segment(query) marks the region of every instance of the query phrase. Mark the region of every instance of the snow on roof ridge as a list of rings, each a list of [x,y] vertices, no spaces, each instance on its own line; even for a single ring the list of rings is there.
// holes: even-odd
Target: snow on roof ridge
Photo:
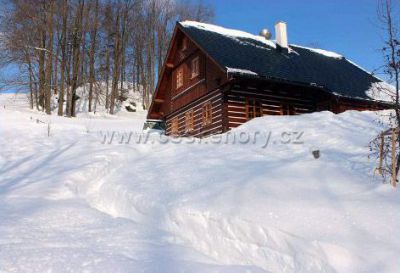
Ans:
[[[228,72],[229,73],[233,73],[249,75],[258,76],[258,74],[250,70],[245,69],[241,69],[237,68],[226,67]]]
[[[337,59],[342,59],[345,57],[335,52],[322,49],[307,47],[294,44],[290,44],[290,46],[293,46],[304,49],[309,50],[316,53],[323,55],[327,57],[329,57]]]
[[[276,48],[276,43],[270,40],[268,40],[263,37],[249,33],[244,31],[233,29],[231,29],[211,24],[207,23],[203,23],[195,21],[184,21],[180,22],[180,24],[185,27],[192,27],[221,34],[222,35],[234,38],[247,38],[255,40],[263,43],[269,46],[269,47]]]

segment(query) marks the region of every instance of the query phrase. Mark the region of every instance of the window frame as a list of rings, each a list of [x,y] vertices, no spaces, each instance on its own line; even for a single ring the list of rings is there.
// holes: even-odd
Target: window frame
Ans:
[[[205,126],[212,124],[212,105],[210,101],[209,101],[205,103],[202,108],[202,125]]]
[[[177,89],[181,88],[184,84],[184,74],[183,67],[181,66],[177,68],[176,75],[176,89]]]
[[[257,117],[262,117],[263,115],[263,109],[261,101],[255,98],[246,98],[246,106],[245,104],[246,110],[246,119],[249,120],[250,120]]]
[[[194,111],[192,110],[190,110],[185,113],[185,131],[188,132],[194,131]]]
[[[181,51],[183,51],[187,50],[188,46],[188,44],[187,37],[183,37],[181,47]]]
[[[178,117],[176,117],[171,120],[171,135],[173,136],[177,136],[179,133],[179,121]]]
[[[191,79],[192,79],[200,75],[200,61],[199,56],[196,57],[191,60]],[[196,68],[196,69],[193,68],[197,67]]]

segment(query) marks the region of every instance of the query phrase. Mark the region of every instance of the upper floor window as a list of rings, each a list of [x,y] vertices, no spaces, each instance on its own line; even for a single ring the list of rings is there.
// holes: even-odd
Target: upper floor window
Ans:
[[[176,87],[177,89],[183,86],[183,67],[181,67],[177,69],[176,80]]]
[[[248,120],[249,120],[256,117],[260,117],[263,115],[262,112],[262,103],[254,98],[247,98],[246,101],[246,116]]]
[[[185,36],[182,40],[181,50],[183,51],[187,49],[188,45],[187,39]]]
[[[212,123],[212,107],[211,102],[208,102],[204,104],[202,111],[202,122],[203,126],[206,125],[208,125]]]
[[[199,57],[194,58],[191,62],[191,78],[193,78],[199,75]]]
[[[193,110],[186,112],[185,117],[185,128],[187,132],[193,131],[194,129],[194,114]]]

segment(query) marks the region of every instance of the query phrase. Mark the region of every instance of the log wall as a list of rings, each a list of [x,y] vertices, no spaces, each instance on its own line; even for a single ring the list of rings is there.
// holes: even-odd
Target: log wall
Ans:
[[[166,119],[166,134],[171,135],[171,126],[174,119],[178,119],[178,130],[177,135],[182,136],[190,136],[201,137],[213,134],[223,133],[223,103],[222,101],[223,95],[220,89],[214,91],[209,93],[198,100],[189,104],[168,116]],[[206,125],[203,124],[203,113],[204,107],[207,103],[211,103],[211,108],[212,118],[211,123]],[[185,120],[187,111],[193,111],[194,122],[194,127],[192,131],[187,131]]]
[[[315,96],[310,92],[299,89],[288,90],[276,88],[273,89],[267,86],[251,86],[236,84],[235,83],[226,95],[227,113],[228,120],[227,129],[232,129],[248,121],[248,107],[246,104],[249,99],[254,99],[261,105],[261,115],[294,115],[314,112],[317,108],[317,102]]]

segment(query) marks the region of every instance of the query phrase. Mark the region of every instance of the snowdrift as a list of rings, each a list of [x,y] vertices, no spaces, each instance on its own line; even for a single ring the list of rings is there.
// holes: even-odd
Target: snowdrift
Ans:
[[[89,272],[358,272],[400,272],[397,256],[400,250],[400,236],[394,236],[400,227],[399,193],[372,174],[376,161],[368,158],[369,151],[368,142],[385,127],[377,122],[380,113],[351,111],[338,115],[326,112],[294,116],[271,116],[255,119],[220,138],[237,136],[236,140],[217,144],[218,139],[210,137],[194,143],[170,139],[161,143],[156,136],[150,136],[148,143],[102,144],[95,130],[138,130],[139,118],[98,119],[89,132],[84,128],[88,118],[82,117],[75,120],[56,118],[52,120],[54,129],[50,138],[44,138],[46,129],[44,125],[33,122],[29,117],[42,114],[2,109],[0,121],[3,126],[0,141],[3,150],[0,156],[1,171],[0,188],[0,216],[3,220],[0,224],[0,270],[22,272],[27,268],[32,272],[52,271],[65,272],[85,270]],[[315,159],[312,155],[312,150],[320,150],[321,158]],[[245,136],[258,137],[257,141],[246,141]]]

